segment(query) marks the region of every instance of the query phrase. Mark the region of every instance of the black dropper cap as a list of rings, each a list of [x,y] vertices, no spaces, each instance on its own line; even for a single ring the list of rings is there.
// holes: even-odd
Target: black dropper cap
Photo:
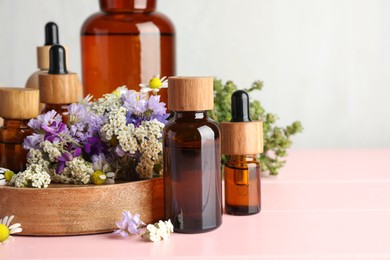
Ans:
[[[54,44],[59,44],[59,36],[58,27],[56,23],[52,22],[48,22],[45,26],[45,46],[56,45]]]
[[[248,122],[252,121],[250,117],[249,106],[249,96],[245,91],[241,90],[236,90],[232,95],[231,99],[232,117],[231,122]]]
[[[64,47],[60,45],[53,45],[50,49],[50,65],[49,67],[48,74],[68,74],[67,68],[66,65],[66,52]]]

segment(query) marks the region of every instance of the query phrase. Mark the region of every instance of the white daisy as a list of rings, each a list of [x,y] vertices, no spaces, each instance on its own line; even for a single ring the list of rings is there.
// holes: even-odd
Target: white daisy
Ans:
[[[12,178],[14,174],[13,172],[5,168],[0,167],[0,186],[3,186],[8,184]]]
[[[0,244],[5,244],[13,241],[14,240],[12,236],[11,235],[22,231],[21,225],[20,223],[16,223],[11,225],[11,223],[14,217],[12,214],[10,217],[6,216],[2,219],[0,219]]]
[[[161,78],[159,74],[157,74],[150,79],[148,84],[139,84],[139,85],[141,88],[140,92],[142,93],[146,93],[150,91],[152,91],[155,96],[161,88],[167,88],[168,86],[167,77],[165,76]]]

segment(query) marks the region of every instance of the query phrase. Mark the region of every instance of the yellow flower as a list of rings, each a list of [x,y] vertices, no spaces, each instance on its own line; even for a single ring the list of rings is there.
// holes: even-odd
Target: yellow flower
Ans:
[[[158,74],[150,79],[148,84],[141,84],[139,85],[141,88],[140,92],[142,93],[146,93],[150,91],[152,91],[155,96],[161,88],[167,88],[168,86],[167,81],[167,77],[163,76],[165,77],[160,78],[160,77]]]
[[[10,235],[13,234],[18,233],[22,231],[21,224],[17,223],[11,225],[12,219],[13,221],[14,216],[13,215],[11,216],[6,216],[2,219],[0,219],[0,244],[5,244],[13,241],[13,237]]]
[[[103,171],[99,170],[98,170],[94,172],[91,177],[91,180],[93,184],[100,185],[105,183],[106,179],[107,178],[105,173]]]

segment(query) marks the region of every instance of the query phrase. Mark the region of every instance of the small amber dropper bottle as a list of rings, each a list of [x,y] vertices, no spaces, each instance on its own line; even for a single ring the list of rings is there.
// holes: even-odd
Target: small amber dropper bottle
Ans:
[[[0,167],[8,168],[16,173],[25,169],[27,152],[23,147],[22,143],[23,143],[25,137],[32,134],[32,129],[27,126],[29,120],[38,116],[39,112],[38,103],[39,105],[39,91],[36,89],[14,88],[0,88],[0,115],[4,120],[4,125],[0,129]]]
[[[239,90],[232,94],[232,121],[220,123],[222,140],[222,154],[227,155],[227,161],[224,167],[225,201],[225,210],[227,214],[236,215],[249,215],[259,213],[261,209],[260,163],[256,160],[256,155],[262,152],[263,148],[262,136],[263,134],[261,121],[251,121],[249,113],[249,96],[245,91]]]
[[[81,86],[78,83],[78,78],[76,73],[68,72],[66,65],[66,52],[64,47],[60,45],[55,45],[50,48],[50,66],[48,72],[39,74],[40,102],[46,104],[46,106],[41,113],[45,113],[51,110],[55,110],[58,114],[62,115],[64,120],[66,121],[67,106],[72,103],[78,102],[79,98],[81,98],[80,93]]]
[[[222,224],[222,191],[221,168],[220,139],[220,133],[218,125],[208,117],[207,111],[213,109],[213,77],[170,77],[168,81],[168,105],[174,112],[174,116],[166,125],[163,132],[164,188],[165,194],[165,217],[172,222],[175,232],[186,233],[199,233],[214,230]]]

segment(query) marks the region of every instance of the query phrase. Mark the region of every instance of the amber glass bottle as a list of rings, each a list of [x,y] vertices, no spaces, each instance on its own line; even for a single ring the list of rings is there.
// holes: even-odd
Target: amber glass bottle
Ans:
[[[174,118],[164,127],[163,136],[164,178],[165,202],[165,217],[171,220],[176,232],[187,233],[196,233],[210,231],[220,226],[222,222],[222,209],[220,149],[220,133],[218,125],[207,116],[207,110],[213,109],[213,78],[170,77],[169,82],[168,95],[169,99],[168,104],[174,112]]]
[[[225,122],[221,123],[222,142],[222,153],[228,156],[224,167],[225,199],[225,212],[232,215],[249,215],[259,213],[261,209],[260,163],[257,160],[257,154],[262,152],[263,148],[262,135],[263,135],[262,126],[262,122],[258,121],[251,121],[249,113],[249,96],[245,91],[239,90],[232,94],[232,118],[231,122]]]
[[[225,212],[232,215],[247,215],[259,213],[261,209],[260,172],[260,164],[257,160],[255,155],[232,155],[228,156],[228,160],[225,164],[224,170],[225,184]]]
[[[25,169],[27,152],[22,145],[24,138],[32,133],[32,129],[27,126],[29,119],[36,117],[39,113],[39,91],[36,89],[10,88],[0,88],[0,115],[4,120],[4,125],[0,129],[0,167],[8,168],[16,173]]]
[[[67,106],[72,103],[78,102],[81,97],[80,94],[81,93],[80,89],[81,87],[78,83],[78,78],[76,73],[68,72],[66,65],[66,52],[64,47],[60,45],[55,45],[50,48],[50,66],[48,72],[41,73],[39,76],[40,102],[46,105],[42,112],[45,113],[51,110],[55,110],[58,114],[62,115],[65,122],[67,121],[66,113],[67,111]]]
[[[91,94],[98,98],[104,94],[111,92],[119,86],[126,85],[129,89],[140,90],[139,83],[147,83],[154,75],[167,76],[175,75],[175,33],[173,25],[166,16],[155,12],[156,0],[100,0],[101,12],[94,14],[85,21],[82,27],[81,32],[82,75],[85,94]],[[167,94],[166,89],[162,89],[159,93],[163,102],[167,103]]]

